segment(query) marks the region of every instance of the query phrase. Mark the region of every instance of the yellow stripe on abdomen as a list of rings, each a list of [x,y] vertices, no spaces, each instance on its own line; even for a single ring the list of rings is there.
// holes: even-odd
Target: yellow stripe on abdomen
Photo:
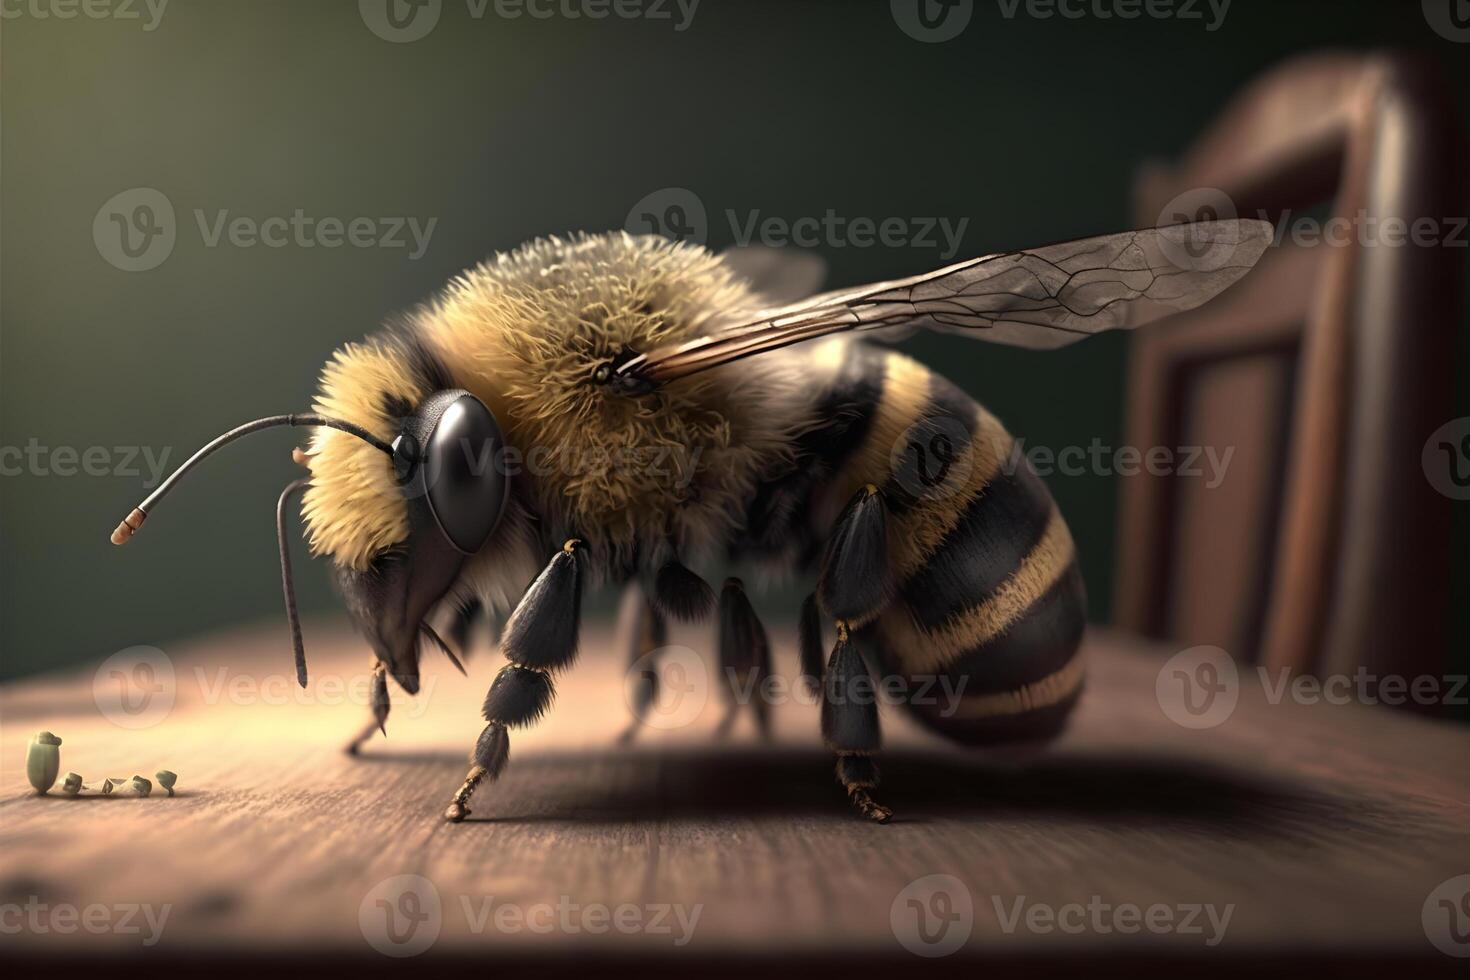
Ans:
[[[884,641],[896,650],[904,651],[903,664],[906,669],[921,672],[932,672],[944,669],[965,653],[994,639],[1017,622],[1039,598],[1055,585],[1075,560],[1075,549],[1068,527],[1054,505],[1043,535],[1023,561],[998,589],[937,629],[926,629],[918,624],[906,609],[896,608],[883,620]]]

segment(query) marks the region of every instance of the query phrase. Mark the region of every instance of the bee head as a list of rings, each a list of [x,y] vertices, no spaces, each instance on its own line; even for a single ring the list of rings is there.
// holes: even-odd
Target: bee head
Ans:
[[[390,467],[377,460],[380,493],[401,510],[400,532],[369,553],[334,554],[335,580],[354,623],[403,688],[411,693],[418,689],[418,644],[422,636],[438,641],[425,619],[457,580],[466,559],[478,552],[498,525],[508,497],[508,481],[503,462],[504,437],[493,414],[477,397],[461,389],[434,391],[400,418],[391,442]],[[325,478],[319,493],[315,476],[319,464],[313,461],[313,489],[308,491],[304,512],[315,536],[325,511],[338,505],[323,498],[332,489]]]
[[[327,366],[316,408],[322,411],[259,419],[219,436],[172,473],[114,532],[113,543],[125,543],[182,475],[215,450],[252,432],[280,425],[316,427],[309,452],[297,456],[311,471],[310,478],[289,486],[278,508],[278,527],[287,610],[296,649],[298,679],[305,685],[305,664],[295,606],[284,521],[286,498],[298,486],[305,489],[302,511],[313,553],[332,557],[335,577],[351,619],[398,682],[411,693],[418,689],[418,646],[421,636],[440,642],[424,619],[457,580],[466,559],[480,550],[498,525],[509,495],[509,482],[503,462],[504,436],[492,412],[478,397],[462,389],[432,386],[440,379],[421,369],[404,371],[400,352],[377,346],[364,348],[347,347]],[[389,371],[389,359],[401,369]]]

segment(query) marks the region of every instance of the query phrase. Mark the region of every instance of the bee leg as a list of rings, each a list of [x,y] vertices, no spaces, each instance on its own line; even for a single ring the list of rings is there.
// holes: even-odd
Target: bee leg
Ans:
[[[633,717],[618,739],[620,744],[631,743],[644,723],[648,710],[658,697],[659,681],[655,653],[667,644],[667,620],[654,604],[641,584],[634,580],[626,589],[620,614],[619,634],[630,637],[630,701]]]
[[[875,802],[869,793],[877,784],[879,776],[876,763],[870,755],[839,755],[837,766],[837,778],[846,790],[853,805],[862,816],[881,824],[891,822],[892,810]]]
[[[718,644],[720,668],[726,682],[727,710],[716,732],[718,738],[728,737],[741,707],[747,703],[751,705],[762,738],[769,738],[769,712],[764,683],[770,672],[769,640],[765,629],[748,599],[740,579],[732,577],[725,580],[719,600],[719,629]]]
[[[805,598],[800,612],[799,631],[800,680],[807,693],[814,698],[820,695],[824,670],[824,656],[820,614],[815,593]]]
[[[771,676],[771,661],[769,640],[763,627],[760,632],[761,641],[756,652],[756,673],[752,704],[758,732],[762,741],[769,742],[772,737],[770,722],[770,703],[765,686],[766,679]]]
[[[888,604],[892,589],[887,550],[887,509],[883,493],[874,484],[868,484],[854,495],[835,525],[826,547],[817,592],[818,605],[831,616],[858,625],[868,622]]]
[[[715,596],[710,586],[697,574],[685,566],[676,558],[672,558],[659,568],[654,578],[652,600],[659,611],[667,616],[682,622],[696,622],[704,619],[715,606]]]
[[[549,709],[554,693],[551,671],[570,665],[577,653],[581,598],[579,550],[582,542],[569,539],[527,590],[506,625],[500,646],[510,663],[498,673],[487,694],[481,711],[487,723],[471,753],[471,768],[445,811],[445,820],[459,823],[469,814],[468,801],[482,781],[497,779],[508,761],[508,728],[533,724]]]
[[[862,655],[848,635],[850,630],[872,621],[886,605],[891,594],[891,579],[887,561],[887,510],[884,494],[870,483],[856,493],[839,518],[828,541],[816,596],[803,610],[801,631],[804,677],[814,678],[820,631],[818,608],[836,618],[838,639],[821,679],[822,699],[822,729],[825,742],[838,754],[837,777],[857,811],[880,824],[891,820],[891,811],[873,801],[870,793],[879,779],[872,757],[882,745],[875,686]]]
[[[358,755],[363,744],[370,740],[375,732],[380,731],[386,736],[385,723],[391,707],[386,680],[386,665],[380,660],[375,659],[373,667],[372,699],[371,704],[372,719],[367,723],[360,733],[349,742],[344,750],[350,755]]]
[[[824,675],[821,720],[824,742],[838,755],[836,775],[859,814],[879,823],[888,823],[893,812],[873,801],[870,792],[878,782],[877,768],[872,757],[881,747],[881,731],[877,708],[876,690],[863,657],[849,637],[848,625],[843,619],[836,622],[838,637]]]

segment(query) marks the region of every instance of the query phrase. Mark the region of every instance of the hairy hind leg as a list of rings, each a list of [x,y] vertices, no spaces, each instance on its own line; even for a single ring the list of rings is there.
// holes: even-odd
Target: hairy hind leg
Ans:
[[[802,639],[804,663],[811,663],[821,636],[815,608],[819,606],[835,619],[838,638],[821,679],[822,701],[821,723],[824,741],[837,755],[836,777],[861,815],[880,823],[888,823],[893,813],[873,800],[871,794],[878,782],[878,768],[873,758],[882,746],[875,687],[865,661],[849,632],[874,621],[888,601],[890,584],[886,550],[887,508],[883,493],[870,483],[855,494],[836,524],[827,547],[814,606],[803,610]],[[810,676],[810,667],[804,667],[803,674]]]
[[[878,770],[874,757],[881,747],[881,728],[877,707],[876,690],[863,658],[849,635],[848,625],[841,619],[836,623],[838,638],[823,678],[823,697],[821,719],[824,741],[837,755],[836,775],[859,814],[879,823],[890,822],[892,811],[874,801],[870,793],[878,784]]]
[[[533,724],[548,710],[554,694],[551,672],[569,665],[576,657],[580,610],[580,569],[577,551],[581,543],[575,539],[567,541],[527,590],[506,625],[500,646],[510,663],[498,673],[486,696],[482,711],[487,722],[470,755],[471,766],[444,813],[447,821],[460,822],[469,814],[468,801],[484,779],[496,779],[508,761],[508,728]]]

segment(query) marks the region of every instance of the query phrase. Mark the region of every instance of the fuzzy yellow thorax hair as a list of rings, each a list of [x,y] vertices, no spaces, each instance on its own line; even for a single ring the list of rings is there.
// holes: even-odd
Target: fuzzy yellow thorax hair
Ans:
[[[696,375],[649,396],[621,396],[593,380],[598,367],[621,355],[693,339],[760,305],[760,299],[718,259],[703,248],[619,233],[536,240],[464,273],[411,319],[411,335],[446,368],[453,382],[482,398],[500,420],[513,451],[514,477],[539,521],[583,536],[604,558],[655,557],[668,543],[687,554],[724,542],[738,526],[758,483],[791,463],[791,434],[807,423],[801,373],[805,355],[784,351]],[[381,476],[389,471],[383,455],[339,432],[322,431],[314,438],[313,479],[304,507],[313,548],[357,567],[406,534],[405,506],[400,496],[382,493]],[[395,435],[383,409],[386,394],[416,404],[423,396],[403,355],[389,342],[343,347],[324,370],[317,410],[344,415],[389,440]]]

